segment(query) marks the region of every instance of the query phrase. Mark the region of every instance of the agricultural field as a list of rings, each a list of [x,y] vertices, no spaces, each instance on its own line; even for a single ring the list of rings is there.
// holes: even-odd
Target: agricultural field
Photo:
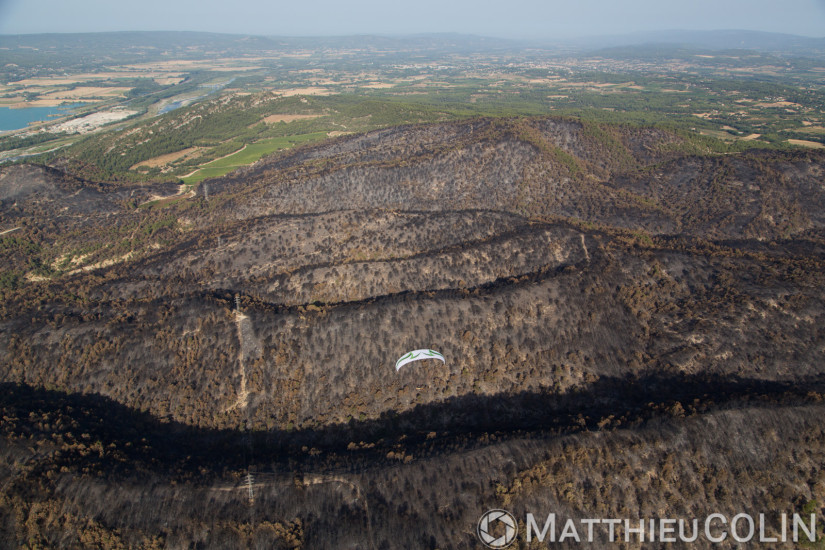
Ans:
[[[220,40],[196,35],[192,48],[176,50],[178,59],[148,51],[140,55],[122,45],[114,63],[93,62],[77,68],[54,60],[55,67],[6,69],[6,80],[0,88],[0,107],[54,106],[64,102],[82,102],[84,106],[68,117],[0,135],[0,162],[21,160],[69,163],[83,173],[111,179],[197,182],[255,162],[265,155],[310,141],[409,123],[438,122],[476,117],[556,114],[601,122],[664,126],[708,140],[718,150],[739,150],[755,147],[784,148],[816,148],[825,144],[825,103],[822,78],[825,73],[825,60],[742,50],[705,51],[697,49],[616,48],[593,51],[561,52],[547,48],[517,48],[506,42],[431,45],[411,38],[388,45],[367,37],[358,45],[344,39],[234,41],[221,34]]]
[[[252,164],[267,155],[284,149],[288,149],[301,144],[321,140],[327,136],[325,131],[288,137],[271,138],[257,141],[250,145],[244,145],[239,151],[227,156],[208,163],[204,165],[193,173],[182,178],[185,183],[192,184],[197,183],[207,178],[213,178],[222,176],[238,168]]]

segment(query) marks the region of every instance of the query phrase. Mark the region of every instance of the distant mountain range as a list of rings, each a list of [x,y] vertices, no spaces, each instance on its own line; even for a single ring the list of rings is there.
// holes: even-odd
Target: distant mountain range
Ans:
[[[644,46],[665,44],[675,46],[716,50],[742,49],[776,53],[785,53],[797,55],[825,54],[825,38],[816,38],[787,34],[745,30],[715,30],[709,31],[667,30],[665,31],[641,32],[622,35],[598,36],[568,40],[563,44],[583,49],[592,49],[631,46]]]
[[[522,41],[453,33],[432,33],[394,36],[382,35],[322,36],[317,37],[261,36],[198,32],[150,31],[56,34],[0,35],[0,48],[7,50],[19,49],[67,50],[77,53],[91,49],[108,48],[112,54],[119,52],[135,54],[140,50],[180,54],[191,48],[229,53],[249,53],[300,48],[357,48],[393,50],[483,51],[537,47],[544,49],[572,49],[581,51],[615,47],[659,45],[666,44],[680,47],[719,50],[741,49],[800,55],[819,55],[825,53],[825,39],[778,33],[743,30],[716,30],[710,31],[667,30],[619,35],[594,36],[556,41]]]
[[[10,35],[0,35],[0,50],[2,54],[2,66],[42,67],[65,70],[87,70],[94,65],[136,63],[173,59],[210,59],[220,57],[233,57],[267,55],[279,52],[313,51],[324,56],[328,51],[343,50],[380,54],[464,54],[522,48],[522,44],[504,39],[455,34],[428,34],[401,36],[358,35],[333,37],[274,37],[194,32],[150,31],[145,32],[124,32]]]
[[[519,43],[511,40],[454,33],[434,33],[397,36],[374,35],[324,36],[311,37],[289,36],[265,36],[196,32],[158,31],[130,31],[126,32],[26,34],[18,35],[0,35],[0,49],[33,48],[48,50],[66,49],[73,50],[96,49],[104,46],[114,51],[133,49],[146,49],[179,53],[178,49],[198,48],[213,50],[245,51],[250,52],[288,50],[302,48],[338,48],[342,49],[363,48],[404,50],[414,49],[437,50],[484,50],[517,47]]]

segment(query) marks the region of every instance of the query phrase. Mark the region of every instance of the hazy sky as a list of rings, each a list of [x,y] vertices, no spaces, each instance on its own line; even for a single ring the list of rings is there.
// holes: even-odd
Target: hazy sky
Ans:
[[[134,30],[192,30],[270,35],[341,35],[366,33],[393,34],[428,32],[455,32],[514,38],[559,38],[676,29],[702,30],[721,29],[743,29],[771,31],[825,37],[825,0],[692,0],[685,2],[662,0],[418,0],[397,3],[389,0],[147,0],[0,0],[0,34]]]

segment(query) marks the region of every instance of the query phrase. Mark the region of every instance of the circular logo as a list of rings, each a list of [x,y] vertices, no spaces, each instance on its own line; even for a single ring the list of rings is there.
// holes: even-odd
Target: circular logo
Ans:
[[[477,532],[479,537],[483,544],[489,548],[497,549],[509,547],[515,540],[517,535],[517,524],[514,516],[504,510],[497,509],[488,511],[482,515],[477,527]]]

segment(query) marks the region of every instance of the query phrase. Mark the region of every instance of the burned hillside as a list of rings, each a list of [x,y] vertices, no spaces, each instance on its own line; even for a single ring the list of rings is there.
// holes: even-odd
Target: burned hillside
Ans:
[[[0,328],[3,434],[0,528],[11,544],[73,545],[106,539],[108,545],[160,547],[196,540],[205,547],[475,547],[474,523],[487,508],[554,510],[569,517],[651,517],[715,511],[796,511],[825,502],[822,433],[825,290],[823,153],[758,151],[725,155],[687,149],[683,138],[667,130],[598,124],[558,118],[486,119],[387,129],[293,149],[182,194],[173,188],[86,182],[50,168],[18,166],[3,169],[1,228],[19,228],[0,237],[5,265]],[[396,358],[423,346],[443,352],[447,362],[422,362],[395,372]]]

